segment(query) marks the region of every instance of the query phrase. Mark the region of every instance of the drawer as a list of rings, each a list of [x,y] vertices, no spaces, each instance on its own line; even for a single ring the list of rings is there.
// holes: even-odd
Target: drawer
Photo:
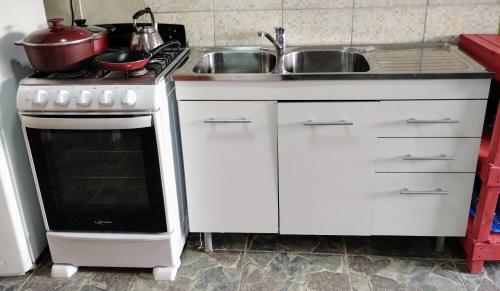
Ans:
[[[380,103],[380,124],[379,137],[481,137],[482,130],[487,100],[437,100],[432,101],[384,101]]]
[[[475,172],[476,168],[480,138],[378,138],[377,146],[376,172]]]
[[[465,234],[471,197],[475,174],[469,173],[392,173],[388,174],[375,174],[375,189],[373,199],[373,208],[372,235],[403,235],[426,236],[464,236]]]

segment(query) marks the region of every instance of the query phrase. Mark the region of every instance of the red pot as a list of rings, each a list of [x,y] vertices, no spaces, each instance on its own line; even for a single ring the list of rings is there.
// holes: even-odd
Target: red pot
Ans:
[[[93,57],[96,53],[96,45],[98,53],[103,50],[103,42],[106,42],[105,46],[107,50],[107,38],[104,40],[100,40],[97,35],[84,28],[66,26],[62,25],[62,18],[48,20],[51,24],[49,28],[36,31],[28,35],[24,40],[15,43],[24,47],[31,65],[36,70],[47,72],[60,72],[76,70]],[[96,39],[99,44],[95,45]]]

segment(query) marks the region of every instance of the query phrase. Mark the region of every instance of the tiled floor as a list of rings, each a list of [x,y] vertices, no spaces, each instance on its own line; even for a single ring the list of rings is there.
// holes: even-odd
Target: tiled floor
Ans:
[[[50,257],[43,259],[38,268],[26,276],[0,278],[0,290],[82,290],[86,291],[105,290],[482,290],[500,290],[500,262],[487,264],[484,272],[480,274],[467,274],[462,250],[454,239],[448,239],[444,252],[434,251],[434,238],[362,237],[277,236],[271,235],[214,234],[214,253],[207,254],[198,250],[200,236],[192,233],[182,256],[182,265],[175,282],[160,282],[152,280],[151,269],[128,269],[82,268],[70,280],[50,279]]]

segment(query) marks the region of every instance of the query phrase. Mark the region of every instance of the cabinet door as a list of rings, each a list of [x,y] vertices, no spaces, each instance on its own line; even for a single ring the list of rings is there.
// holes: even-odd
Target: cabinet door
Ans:
[[[279,161],[280,209],[280,233],[287,234],[359,235],[369,235],[371,231],[371,216],[377,119],[378,111],[378,102],[322,102],[320,103],[280,103],[278,107],[279,125]]]
[[[277,140],[276,102],[198,101],[184,101],[179,103],[180,120],[186,182],[190,230],[196,232],[247,232],[274,233],[278,232]]]

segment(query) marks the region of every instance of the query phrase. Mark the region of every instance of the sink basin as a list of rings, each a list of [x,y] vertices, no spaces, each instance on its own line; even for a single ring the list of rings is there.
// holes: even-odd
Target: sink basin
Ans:
[[[345,51],[300,51],[298,52],[292,52],[285,55],[284,60],[284,67],[287,72],[292,73],[324,73],[347,72],[366,72],[370,70],[370,67],[363,55],[357,53]]]
[[[238,51],[227,51],[223,52],[216,52],[207,54],[202,56],[192,70],[196,73],[205,74],[237,74],[268,73],[272,71],[276,64],[276,56],[270,53],[264,52]]]

